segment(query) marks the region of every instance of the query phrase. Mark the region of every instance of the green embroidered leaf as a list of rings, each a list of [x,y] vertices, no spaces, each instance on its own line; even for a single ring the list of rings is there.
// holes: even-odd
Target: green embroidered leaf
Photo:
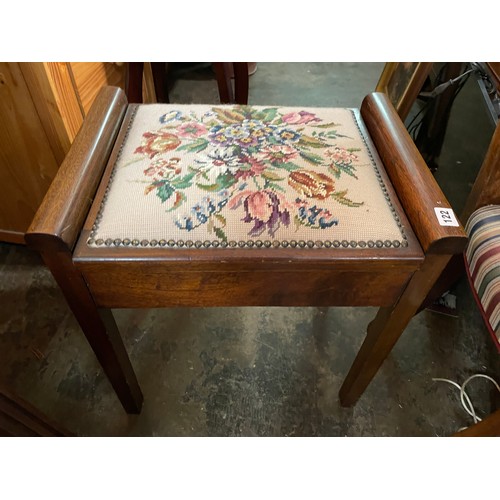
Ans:
[[[263,178],[273,181],[281,181],[285,179],[282,177],[277,173],[271,170],[267,169],[261,174]]]
[[[351,137],[344,135],[340,134],[335,130],[333,130],[323,135],[326,137],[331,139],[342,138],[351,138]]]
[[[284,169],[288,171],[293,171],[299,169],[300,167],[294,163],[290,162],[284,162],[282,163],[274,163],[273,166],[277,168]]]
[[[224,231],[220,228],[215,227],[214,230],[214,231],[218,238],[222,239],[225,242],[227,242],[227,237]]]
[[[172,195],[175,191],[175,188],[171,186],[168,182],[164,181],[158,188],[156,192],[156,195],[161,199],[162,203],[168,200]]]
[[[357,168],[351,164],[337,162],[332,164],[328,167],[328,171],[334,174],[337,179],[339,178],[342,172],[356,179],[358,179],[355,173]]]
[[[245,119],[245,115],[237,111],[232,110],[228,109],[217,108],[213,108],[219,119],[221,121],[227,124],[231,124],[240,123]]]
[[[295,225],[296,229],[297,230],[304,224],[298,216],[299,215],[295,215],[294,220]]]
[[[262,110],[260,110],[252,114],[252,118],[263,122],[268,123],[275,119],[275,118],[277,114],[277,108],[266,108]]]
[[[183,150],[185,150],[191,153],[195,153],[203,151],[208,145],[209,144],[207,140],[203,138],[198,138],[197,140],[192,143],[188,144],[186,144],[177,148],[178,151]]]
[[[335,164],[331,164],[328,168],[328,172],[332,173],[335,177],[335,178],[339,179],[341,175],[341,169],[338,168]]]
[[[328,128],[341,126],[341,124],[333,123],[327,123],[325,124],[321,124],[317,125],[311,124],[310,126],[317,128],[321,128],[325,129]]]
[[[196,174],[196,172],[191,172],[184,176],[184,177],[173,180],[171,183],[176,189],[185,189],[191,186],[191,181]]]
[[[298,142],[298,144],[305,146],[316,148],[323,148],[328,146],[329,145],[325,144],[320,140],[316,138],[310,136],[302,135]]]
[[[197,187],[206,191],[213,192],[217,191],[221,189],[220,185],[218,183],[207,185],[205,185],[197,183],[196,185]]]
[[[319,165],[323,163],[323,159],[321,156],[311,153],[303,151],[301,151],[300,154],[301,157],[310,163],[314,165]]]
[[[343,190],[345,191],[340,191],[332,194],[331,197],[335,199],[338,202],[344,205],[351,207],[357,207],[361,206],[365,203],[363,202],[355,202],[347,198],[346,199],[347,190]]]
[[[178,191],[177,193],[176,191],[176,199],[173,206],[169,209],[166,211],[169,212],[173,211],[175,210],[181,206],[184,201],[186,201],[186,197],[183,193]]]
[[[279,185],[274,183],[275,182],[268,182],[266,187],[269,188],[273,189],[275,191],[280,191],[284,193],[288,192],[286,190],[286,189]]]
[[[219,214],[215,214],[215,218],[224,225],[221,226],[224,227],[227,225],[227,221],[226,221],[225,217]]]
[[[237,111],[245,115],[247,119],[248,118],[251,118],[252,116],[255,111],[250,105],[237,105],[235,108]]]
[[[226,174],[219,175],[216,180],[215,184],[206,185],[198,183],[196,185],[201,189],[212,192],[219,191],[228,188],[238,181],[233,175],[229,173],[224,173]]]

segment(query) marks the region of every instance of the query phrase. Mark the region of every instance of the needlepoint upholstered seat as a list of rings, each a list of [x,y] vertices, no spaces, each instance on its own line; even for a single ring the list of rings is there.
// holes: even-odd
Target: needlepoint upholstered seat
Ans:
[[[129,105],[120,89],[103,88],[32,224],[25,240],[40,252],[56,278],[126,411],[140,412],[143,397],[110,309],[123,307],[228,306],[381,306],[340,392],[342,405],[354,404],[369,383],[453,254],[462,252],[467,240],[447,201],[417,151],[389,100],[382,93],[367,96],[361,109],[226,105]]]
[[[103,246],[187,248],[294,248],[396,248],[409,245],[400,217],[382,176],[380,162],[362,127],[358,112],[347,109],[315,109],[245,106],[182,106],[165,104],[136,107],[115,163],[104,199],[87,243],[93,247]]]

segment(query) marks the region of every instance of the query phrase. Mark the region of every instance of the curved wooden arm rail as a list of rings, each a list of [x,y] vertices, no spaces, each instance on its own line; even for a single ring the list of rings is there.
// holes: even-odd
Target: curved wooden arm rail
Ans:
[[[369,325],[367,337],[340,391],[341,404],[352,405],[359,398],[422,303],[435,280],[453,253],[461,252],[466,242],[462,227],[442,227],[433,208],[450,207],[412,143],[393,107],[382,94],[372,94],[365,99],[360,111],[351,111],[361,135],[370,147],[380,180],[375,186],[383,185],[387,195],[392,201],[391,209],[399,214],[398,223],[404,230],[405,244],[353,247],[347,241],[336,248],[279,247],[273,248],[182,248],[127,246],[110,244],[94,247],[88,242],[110,184],[114,167],[138,107],[147,105],[126,105],[122,91],[108,88],[101,93],[56,178],[26,237],[28,243],[40,252],[55,277],[125,409],[129,412],[140,412],[142,395],[110,309],[123,307],[256,306],[382,306],[374,321]]]
[[[461,253],[466,244],[466,238],[462,225],[447,227],[436,223],[436,216],[434,208],[452,208],[421,156],[418,150],[390,102],[388,96],[382,93],[373,93],[365,98],[361,107],[361,114],[364,120],[393,185],[424,251],[428,253],[446,253],[450,254]]]

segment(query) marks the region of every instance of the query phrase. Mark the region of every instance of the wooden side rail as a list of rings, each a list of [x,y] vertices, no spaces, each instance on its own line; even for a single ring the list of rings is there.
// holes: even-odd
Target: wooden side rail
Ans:
[[[39,250],[39,236],[45,237],[51,236],[63,243],[71,250],[75,244],[88,212],[104,169],[116,139],[127,105],[127,100],[123,91],[116,87],[105,87],[99,93],[57,174],[52,183],[25,237],[27,244]]]
[[[365,98],[361,107],[361,114],[402,205],[425,253],[448,254],[454,254],[461,253],[466,245],[467,239],[463,228],[459,223],[458,227],[441,225],[436,215],[435,208],[452,210],[448,201],[427,166],[386,94],[380,93],[372,93]]]

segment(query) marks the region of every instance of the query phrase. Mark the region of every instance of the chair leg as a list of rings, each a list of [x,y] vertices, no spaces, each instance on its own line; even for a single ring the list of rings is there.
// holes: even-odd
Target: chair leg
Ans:
[[[366,337],[340,390],[339,396],[342,406],[350,406],[354,405],[371,381],[410,321],[420,307],[434,283],[450,259],[450,255],[428,255],[420,269],[413,275],[402,294],[393,306],[381,308],[372,322],[368,325]]]
[[[168,92],[167,83],[166,62],[151,62],[151,66],[156,96],[158,103],[169,103],[169,99]]]
[[[97,307],[82,275],[74,265],[69,251],[61,251],[59,252],[42,252],[42,257],[59,285],[69,305],[117,395],[127,413],[140,413],[142,407],[143,397],[122,339],[110,309],[101,309]]]
[[[231,78],[232,70],[232,63],[222,62],[216,62],[212,64],[216,76],[220,98],[220,102],[224,104],[234,103],[234,94],[232,86]]]
[[[127,66],[125,88],[125,92],[129,103],[143,103],[143,76],[144,62],[128,62]]]
[[[235,86],[235,102],[238,104],[248,104],[249,82],[249,70],[247,62],[236,62],[233,63]]]

